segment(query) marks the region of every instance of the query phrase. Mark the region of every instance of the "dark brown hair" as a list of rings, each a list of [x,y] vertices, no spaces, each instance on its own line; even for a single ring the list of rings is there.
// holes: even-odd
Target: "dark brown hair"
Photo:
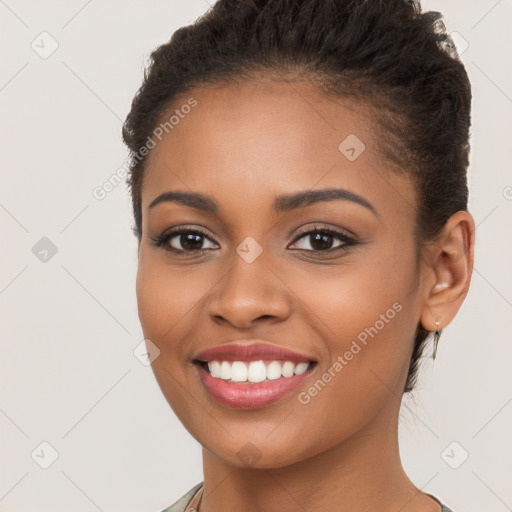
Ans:
[[[177,97],[195,87],[255,79],[259,76],[276,77],[293,74],[318,86],[328,94],[354,98],[376,111],[380,130],[379,149],[389,161],[412,178],[417,191],[416,222],[419,243],[436,239],[449,217],[458,210],[467,210],[468,193],[466,173],[468,165],[471,98],[471,88],[466,71],[444,26],[440,12],[422,12],[418,1],[396,0],[220,0],[195,22],[174,32],[170,40],[153,51],[142,85],[136,94],[123,127],[123,138],[130,151],[129,185],[132,197],[135,223],[134,230],[140,241],[142,233],[141,192],[147,156],[140,151]],[[429,333],[420,325],[417,330],[405,392],[411,391],[416,385],[418,365]]]

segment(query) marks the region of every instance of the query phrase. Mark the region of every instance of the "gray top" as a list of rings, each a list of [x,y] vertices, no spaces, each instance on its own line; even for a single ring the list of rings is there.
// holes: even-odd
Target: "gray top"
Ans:
[[[185,512],[186,508],[196,493],[202,486],[204,482],[199,482],[201,483],[197,484],[177,501],[172,505],[161,512]]]
[[[204,482],[200,482],[191,489],[184,495],[175,503],[169,507],[161,512],[185,512],[186,508],[196,493],[202,486]],[[438,498],[430,494],[428,494],[430,497],[440,504],[441,508],[441,512],[453,512],[452,510],[443,504],[441,502]]]

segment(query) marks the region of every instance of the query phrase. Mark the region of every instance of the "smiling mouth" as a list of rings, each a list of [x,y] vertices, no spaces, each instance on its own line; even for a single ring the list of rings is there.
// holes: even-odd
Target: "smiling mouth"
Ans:
[[[282,360],[227,361],[216,360],[208,361],[195,360],[194,363],[198,365],[213,378],[229,382],[254,384],[269,381],[274,381],[280,379],[288,379],[305,373],[316,365],[316,361],[302,362],[297,362]]]

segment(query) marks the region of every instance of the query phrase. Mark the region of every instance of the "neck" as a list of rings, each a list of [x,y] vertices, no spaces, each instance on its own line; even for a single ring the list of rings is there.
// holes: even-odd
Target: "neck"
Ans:
[[[247,512],[290,512],[298,510],[335,510],[341,512],[352,512],[356,510],[387,512],[440,512],[439,504],[415,487],[403,470],[399,454],[398,439],[398,406],[392,410],[384,411],[370,424],[339,444],[311,458],[284,467],[267,469],[241,468],[228,464],[203,447],[204,486],[200,512],[211,512],[221,510],[243,510]]]

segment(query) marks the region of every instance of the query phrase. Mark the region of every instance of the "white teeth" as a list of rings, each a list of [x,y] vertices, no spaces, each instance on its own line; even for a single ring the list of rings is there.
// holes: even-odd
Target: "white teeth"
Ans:
[[[232,363],[231,370],[231,380],[235,382],[243,382],[247,381],[248,369],[245,363],[240,361],[236,361]]]
[[[229,362],[225,361],[223,361],[221,365],[220,372],[220,378],[226,380],[230,380],[231,378],[231,366]]]
[[[261,382],[265,380],[267,376],[266,373],[266,369],[265,365],[263,361],[254,361],[249,364],[247,379],[248,381],[254,383]]]
[[[267,375],[267,379],[272,380],[273,380],[277,379],[281,377],[281,364],[277,361],[271,361],[267,367],[266,371]]]
[[[294,374],[295,367],[294,363],[290,362],[291,361],[286,361],[283,365],[282,370],[281,372],[283,377],[288,378],[293,376]]]
[[[309,363],[300,363],[296,365],[294,373],[296,374],[294,375],[299,375],[303,373],[308,369],[309,365]]]
[[[259,360],[248,363],[239,361],[230,362],[228,361],[209,361],[207,364],[209,372],[212,377],[235,382],[247,382],[255,383],[282,378],[289,378],[295,375],[300,375],[306,372],[311,364],[307,362],[295,363],[288,361],[279,361],[275,360],[270,362],[266,365],[263,360]]]
[[[208,362],[208,368],[210,373],[213,377],[220,378],[221,372],[221,366],[219,362],[217,361],[210,361],[212,362]]]

